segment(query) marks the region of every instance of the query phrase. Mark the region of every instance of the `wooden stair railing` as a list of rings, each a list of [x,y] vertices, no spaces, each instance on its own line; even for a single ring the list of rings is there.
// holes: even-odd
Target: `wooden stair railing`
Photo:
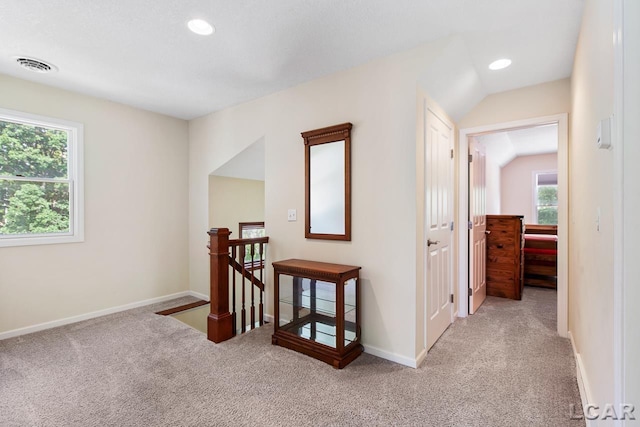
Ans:
[[[246,309],[246,285],[250,286],[250,328],[254,330],[256,323],[255,288],[259,289],[258,320],[259,327],[264,324],[264,311],[263,307],[265,254],[269,237],[229,240],[229,228],[214,228],[209,231],[210,241],[209,247],[210,253],[210,288],[211,310],[207,322],[207,335],[209,340],[218,343],[227,340],[236,335],[237,327],[236,298],[236,285],[241,284],[241,307],[240,314],[241,326],[240,333],[247,332]],[[231,306],[232,312],[229,311],[229,267],[231,267]],[[236,272],[240,274],[241,280],[237,281]],[[248,254],[250,261],[245,261]]]
[[[240,316],[241,322],[241,334],[247,331],[245,306],[246,302],[245,294],[246,286],[246,280],[248,280],[251,291],[250,298],[251,305],[250,310],[250,329],[254,329],[256,324],[255,299],[255,291],[257,287],[259,291],[258,318],[259,327],[264,324],[264,314],[263,303],[265,286],[263,282],[264,277],[265,255],[265,249],[269,239],[268,237],[263,237],[259,238],[253,238],[230,240],[231,253],[229,257],[230,266],[241,275],[241,298],[242,303]],[[235,311],[236,305],[236,274],[232,274],[232,286],[233,330],[235,335],[237,328],[236,322],[237,316]],[[247,255],[250,257],[247,262]]]

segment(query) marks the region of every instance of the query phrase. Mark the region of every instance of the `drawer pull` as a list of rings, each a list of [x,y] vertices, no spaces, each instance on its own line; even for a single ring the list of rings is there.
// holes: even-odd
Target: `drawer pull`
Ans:
[[[485,234],[488,235],[492,234],[491,233],[491,231],[489,230],[485,230]]]
[[[497,244],[497,248],[501,249],[505,246],[503,244]]]

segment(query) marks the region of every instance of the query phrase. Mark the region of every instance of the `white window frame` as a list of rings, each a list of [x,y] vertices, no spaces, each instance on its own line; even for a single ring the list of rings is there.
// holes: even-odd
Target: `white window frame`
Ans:
[[[67,131],[69,136],[68,143],[68,175],[70,199],[70,231],[65,233],[28,234],[4,236],[0,235],[0,247],[5,247],[37,245],[71,243],[84,242],[84,160],[83,127],[81,123],[0,108],[0,120]],[[4,177],[14,179],[16,177]]]
[[[533,195],[532,208],[533,214],[532,218],[535,220],[535,224],[538,224],[538,175],[550,174],[554,174],[558,175],[558,169],[551,169],[549,170],[536,170],[532,172],[532,179],[533,189],[532,193]],[[558,205],[555,206],[558,207]]]

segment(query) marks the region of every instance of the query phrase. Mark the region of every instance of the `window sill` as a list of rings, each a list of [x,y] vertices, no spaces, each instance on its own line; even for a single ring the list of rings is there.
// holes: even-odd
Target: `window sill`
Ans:
[[[84,241],[84,236],[80,235],[66,235],[64,236],[46,236],[30,237],[0,238],[0,248],[5,247],[31,246],[42,245],[56,244],[79,243]]]

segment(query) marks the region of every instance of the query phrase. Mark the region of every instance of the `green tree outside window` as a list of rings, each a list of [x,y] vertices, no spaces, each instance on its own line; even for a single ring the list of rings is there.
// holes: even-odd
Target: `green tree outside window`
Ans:
[[[539,185],[537,188],[537,212],[538,224],[551,225],[557,225],[558,221],[558,206],[557,185]]]
[[[0,235],[43,234],[70,232],[70,184],[68,180],[68,132],[62,130],[0,120]]]

